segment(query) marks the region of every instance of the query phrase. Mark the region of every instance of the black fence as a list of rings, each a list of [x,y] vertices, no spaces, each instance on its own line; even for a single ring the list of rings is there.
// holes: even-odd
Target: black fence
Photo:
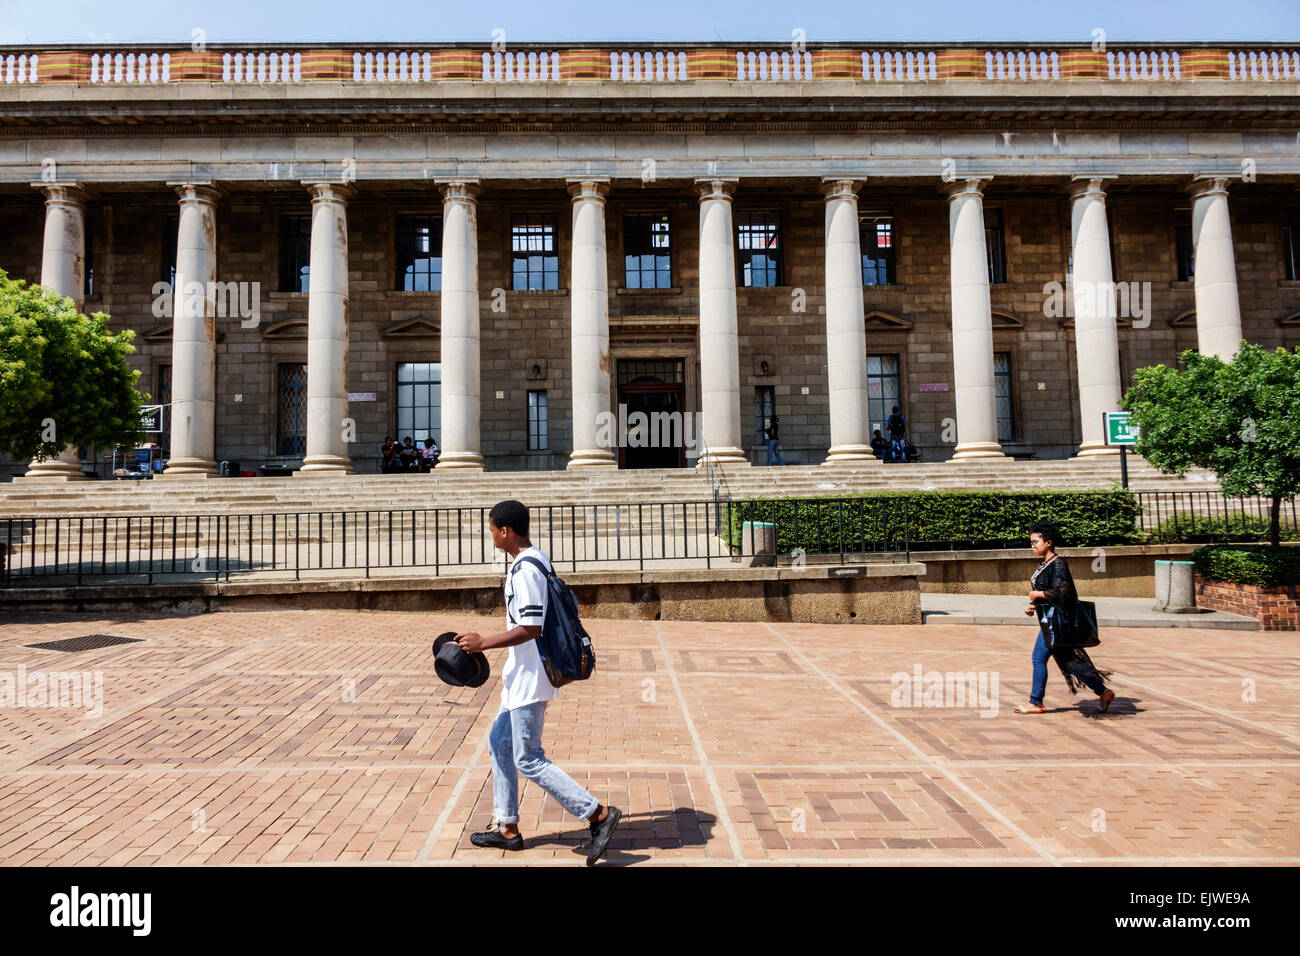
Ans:
[[[235,514],[32,517],[0,518],[0,583],[6,586],[66,586],[219,580],[256,573],[270,577],[336,576],[342,571],[376,574],[458,574],[505,570],[505,558],[492,544],[485,507],[410,510]],[[738,557],[755,563],[788,565],[809,558],[843,563],[869,556],[885,561],[909,561],[913,551],[1027,547],[1023,533],[981,537],[978,514],[971,517],[972,533],[928,533],[923,505],[871,496],[771,501],[711,501],[539,505],[531,508],[531,540],[550,555],[558,571],[603,568],[710,568]],[[1134,492],[1124,507],[1097,512],[1088,536],[1067,543],[1080,545],[1267,540],[1268,499],[1230,499],[1217,492]],[[1284,502],[1282,521],[1285,537],[1297,538],[1296,503]],[[985,510],[996,513],[996,495]]]

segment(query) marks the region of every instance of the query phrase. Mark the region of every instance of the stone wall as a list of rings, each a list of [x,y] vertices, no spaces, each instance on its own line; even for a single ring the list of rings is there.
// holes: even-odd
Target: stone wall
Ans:
[[[561,183],[512,190],[486,183],[478,205],[482,380],[482,451],[490,470],[563,468],[570,445],[568,294],[571,205]],[[777,209],[781,214],[785,278],[782,287],[738,290],[742,442],[757,463],[765,460],[755,424],[756,389],[773,385],[787,462],[820,462],[829,444],[824,317],[823,199],[814,181],[778,189],[740,181],[734,210]],[[1011,352],[1015,435],[1007,449],[1046,458],[1069,456],[1080,438],[1072,330],[1068,322],[1042,313],[1043,284],[1064,281],[1069,253],[1069,204],[1062,189],[995,182],[987,189],[985,207],[1003,210],[1008,282],[992,286],[995,350]],[[237,318],[219,319],[216,458],[238,460],[248,471],[263,463],[292,461],[275,448],[277,365],[306,360],[306,296],[279,291],[280,215],[309,213],[308,193],[294,182],[273,189],[232,191],[218,207],[218,280],[261,282],[261,323],[245,329]],[[861,193],[860,208],[893,212],[896,226],[897,286],[866,288],[867,352],[901,355],[901,402],[924,460],[946,460],[945,420],[953,418],[947,202],[935,189],[868,183]],[[614,182],[606,208],[613,373],[620,357],[659,356],[685,359],[687,412],[699,410],[699,357],[691,326],[698,314],[698,204],[688,184]],[[442,208],[435,188],[397,190],[363,184],[348,208],[351,293],[349,391],[375,393],[376,401],[350,404],[358,435],[352,454],[358,471],[377,471],[379,444],[395,427],[395,363],[439,360],[439,294],[393,292],[395,215]],[[87,210],[93,232],[95,292],[84,307],[111,313],[114,328],[135,330],[141,389],[158,396],[160,368],[171,363],[169,321],[152,314],[153,287],[162,277],[175,199],[161,190],[100,196]],[[1121,370],[1126,384],[1137,367],[1174,361],[1179,350],[1196,345],[1192,283],[1176,281],[1174,212],[1189,201],[1176,187],[1119,184],[1107,193],[1118,281],[1151,282],[1150,325],[1120,323]],[[1245,335],[1266,346],[1300,345],[1300,324],[1280,320],[1300,312],[1300,283],[1284,281],[1281,222],[1295,191],[1257,183],[1232,195],[1233,232]],[[509,290],[509,221],[514,211],[549,211],[559,223],[560,291],[504,292],[504,311],[492,311],[494,289]],[[672,212],[673,289],[646,293],[623,289],[623,213],[664,209]],[[43,214],[40,194],[0,196],[0,268],[30,281],[38,278]],[[548,391],[548,449],[527,451],[526,391],[534,387]],[[671,334],[627,329],[658,319]],[[921,392],[921,384],[949,387]]]

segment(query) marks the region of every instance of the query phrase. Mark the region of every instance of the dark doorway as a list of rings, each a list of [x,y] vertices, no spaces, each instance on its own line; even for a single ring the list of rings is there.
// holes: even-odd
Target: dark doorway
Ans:
[[[618,359],[617,364],[618,404],[626,406],[627,438],[620,436],[619,468],[673,468],[685,466],[684,359]],[[640,447],[633,447],[635,426],[641,424],[638,412],[646,415],[646,422],[639,432],[643,437],[637,442]],[[665,419],[664,412],[673,417]]]

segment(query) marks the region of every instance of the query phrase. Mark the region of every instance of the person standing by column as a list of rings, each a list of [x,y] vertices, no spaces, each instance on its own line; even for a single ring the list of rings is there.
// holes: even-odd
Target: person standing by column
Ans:
[[[765,433],[767,440],[767,465],[772,467],[774,456],[777,464],[782,466],[786,464],[781,453],[779,445],[779,417],[772,415]]]
[[[489,513],[488,523],[495,547],[514,559],[505,584],[507,631],[486,637],[471,632],[457,635],[456,641],[467,654],[492,648],[509,647],[508,661],[503,671],[501,704],[489,735],[493,780],[495,826],[471,835],[471,842],[478,847],[512,850],[522,850],[524,842],[518,826],[518,772],[547,792],[568,812],[588,822],[592,843],[586,861],[590,867],[603,855],[622,815],[617,807],[604,805],[545,756],[541,740],[546,705],[559,694],[548,678],[535,640],[541,633],[548,602],[547,576],[531,562],[520,562],[521,557],[531,557],[550,567],[549,557],[529,542],[529,509],[519,501],[509,500],[498,503]]]

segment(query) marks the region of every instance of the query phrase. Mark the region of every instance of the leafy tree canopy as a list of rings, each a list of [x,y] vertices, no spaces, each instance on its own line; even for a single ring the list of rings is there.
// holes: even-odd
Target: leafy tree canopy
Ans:
[[[96,449],[130,445],[141,439],[140,408],[144,397],[135,388],[140,372],[130,368],[126,357],[133,352],[131,331],[109,334],[107,314],[82,315],[72,299],[60,297],[50,289],[15,280],[0,269],[0,452],[20,460],[56,457],[64,447],[86,445]]]
[[[1278,546],[1280,503],[1300,491],[1300,350],[1268,350],[1245,341],[1231,363],[1189,350],[1182,354],[1183,371],[1162,365],[1138,370],[1123,403],[1140,430],[1136,450],[1161,472],[1180,475],[1190,466],[1213,470],[1225,494],[1231,497],[1263,496],[1271,499],[1270,538],[1274,547]]]

